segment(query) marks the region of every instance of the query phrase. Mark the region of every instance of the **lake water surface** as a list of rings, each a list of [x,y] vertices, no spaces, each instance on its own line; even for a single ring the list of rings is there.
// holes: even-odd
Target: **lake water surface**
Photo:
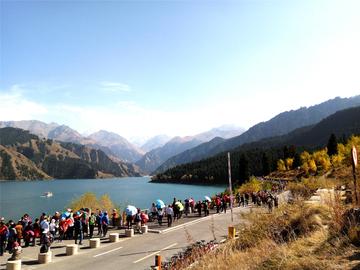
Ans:
[[[166,203],[171,203],[174,197],[183,200],[188,197],[192,197],[196,200],[202,200],[205,195],[210,196],[225,189],[225,186],[205,186],[195,185],[169,184],[149,183],[150,177],[128,177],[130,178],[98,179],[64,180],[36,181],[27,182],[17,181],[4,181],[0,182],[0,215],[8,219],[19,219],[24,213],[28,213],[32,216],[39,216],[42,212],[51,213],[64,210],[69,205],[71,201],[77,198],[85,192],[92,192],[99,196],[104,194],[108,194],[114,202],[122,207],[128,204],[131,204],[141,208],[149,208],[152,202],[157,199],[161,199]],[[42,193],[49,191],[53,192],[53,197],[41,197]]]

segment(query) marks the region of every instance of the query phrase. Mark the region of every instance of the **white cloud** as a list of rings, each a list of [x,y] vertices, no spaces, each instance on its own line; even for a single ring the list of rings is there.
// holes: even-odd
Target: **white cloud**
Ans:
[[[42,118],[48,111],[46,107],[33,101],[28,100],[22,95],[22,91],[21,86],[17,85],[13,85],[9,91],[4,92],[0,90],[0,120],[4,121],[15,120],[19,120],[38,119]]]
[[[114,92],[130,92],[131,90],[130,86],[126,84],[122,83],[114,82],[104,81],[100,83],[101,88],[103,91]]]

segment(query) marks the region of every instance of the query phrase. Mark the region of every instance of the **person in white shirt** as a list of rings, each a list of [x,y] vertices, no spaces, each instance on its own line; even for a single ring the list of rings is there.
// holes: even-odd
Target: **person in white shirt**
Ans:
[[[172,222],[174,213],[172,208],[171,205],[167,205],[169,206],[165,208],[165,210],[167,218],[168,227],[171,227],[172,226]]]

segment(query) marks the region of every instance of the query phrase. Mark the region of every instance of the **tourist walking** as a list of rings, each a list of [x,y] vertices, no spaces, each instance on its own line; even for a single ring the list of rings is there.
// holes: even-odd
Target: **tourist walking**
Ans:
[[[40,249],[40,253],[46,253],[48,252],[51,245],[51,239],[50,234],[48,229],[44,229],[41,234],[40,241],[40,245],[41,245]]]
[[[140,208],[138,208],[134,220],[136,227],[136,228],[140,234],[142,234],[141,225],[141,212]]]
[[[165,208],[165,210],[167,218],[168,227],[171,227],[172,225],[173,217],[174,213],[172,208],[171,205],[167,205],[169,206]]]
[[[5,245],[7,240],[8,232],[8,228],[5,224],[3,218],[1,218],[0,223],[0,256],[4,256],[3,255],[5,249]]]
[[[102,233],[102,220],[103,214],[101,210],[98,210],[98,213],[96,217],[96,221],[98,229],[98,235],[101,235]]]
[[[90,217],[89,218],[89,237],[92,238],[93,236],[93,234],[96,222],[96,217],[95,213],[91,213]]]
[[[102,229],[103,237],[105,237],[107,233],[109,224],[109,220],[108,213],[105,211],[102,217],[101,223],[102,225]]]
[[[77,244],[79,238],[79,245],[82,245],[83,237],[83,224],[81,220],[81,215],[78,211],[74,217],[74,221],[75,239],[75,244]]]
[[[227,204],[225,196],[223,196],[222,201],[222,210],[226,215],[227,205]]]
[[[52,239],[55,239],[56,231],[57,228],[55,227],[57,226],[55,222],[55,219],[52,219],[49,225],[49,229],[51,236],[52,234]]]
[[[20,219],[15,227],[15,229],[17,233],[17,241],[21,247],[21,242],[23,238],[23,227],[22,222]]]
[[[127,229],[131,229],[132,225],[133,216],[130,214],[129,213],[126,217]]]
[[[179,215],[179,209],[176,203],[177,203],[177,201],[175,197],[174,197],[172,205],[173,210],[174,214],[174,217],[173,219],[175,222],[178,217]]]
[[[162,208],[159,208],[157,213],[158,219],[158,223],[161,227],[162,225],[162,221],[164,213],[164,212]]]
[[[34,236],[33,226],[32,225],[32,221],[28,221],[26,227],[24,229],[24,233],[23,238],[25,243],[25,247],[28,247],[33,240]]]
[[[119,214],[118,214],[116,209],[113,209],[112,214],[112,226],[114,227],[119,226],[118,219],[119,221]]]
[[[157,209],[155,203],[152,203],[152,205],[150,209],[150,221],[154,221],[157,217]]]
[[[198,201],[195,207],[198,213],[199,217],[201,216],[202,210],[202,205],[200,201]]]
[[[14,243],[17,239],[17,233],[15,228],[15,224],[11,219],[9,222],[9,230],[8,234],[7,245],[6,249],[10,252],[11,252]]]

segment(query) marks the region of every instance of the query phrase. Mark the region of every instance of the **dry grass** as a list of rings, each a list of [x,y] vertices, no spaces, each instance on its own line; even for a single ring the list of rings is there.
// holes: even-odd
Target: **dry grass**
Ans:
[[[350,242],[346,235],[341,234],[344,223],[343,219],[346,209],[337,199],[328,205],[309,205],[300,200],[293,204],[283,206],[270,214],[254,211],[243,217],[249,220],[249,224],[239,230],[239,238],[226,243],[216,253],[207,255],[191,269],[264,269],[268,270],[283,269],[328,269],[352,269],[353,265],[347,258],[357,250]]]
[[[303,178],[299,181],[289,182],[286,189],[290,190],[295,197],[299,196],[302,197],[307,198],[311,196],[317,189],[322,188],[334,188],[339,186],[343,183],[338,179],[334,178],[329,178],[325,175],[320,177],[315,177]]]

